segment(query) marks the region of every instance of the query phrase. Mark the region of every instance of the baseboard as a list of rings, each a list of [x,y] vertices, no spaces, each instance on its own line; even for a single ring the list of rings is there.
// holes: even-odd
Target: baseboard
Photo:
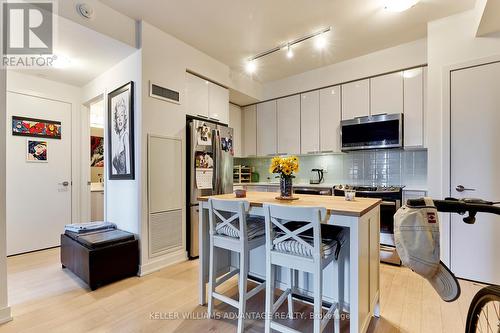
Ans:
[[[179,251],[173,252],[160,257],[151,259],[145,264],[140,265],[139,272],[139,276],[147,275],[166,267],[170,266],[174,264],[188,260],[186,253],[183,249]]]
[[[11,308],[9,307],[7,307],[0,310],[0,324],[3,324],[8,322],[12,320],[13,320],[11,313]]]

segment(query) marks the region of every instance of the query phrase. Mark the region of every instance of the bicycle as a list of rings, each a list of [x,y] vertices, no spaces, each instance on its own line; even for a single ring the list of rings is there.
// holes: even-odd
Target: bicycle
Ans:
[[[466,333],[486,332],[500,333],[500,286],[490,285],[481,289],[474,297],[469,308],[467,318],[465,330]],[[477,199],[465,199],[445,198],[445,200],[434,200],[434,204],[438,212],[457,213],[461,215],[468,214],[463,219],[464,223],[473,224],[476,222],[476,214],[479,212],[500,215],[500,206],[496,206],[500,202],[494,202]],[[425,202],[423,199],[408,199],[407,206],[413,208],[425,207]],[[493,318],[489,318],[491,313]]]

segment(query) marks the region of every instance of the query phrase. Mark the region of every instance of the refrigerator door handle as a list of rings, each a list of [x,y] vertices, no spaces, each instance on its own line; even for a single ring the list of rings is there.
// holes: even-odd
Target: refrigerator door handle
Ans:
[[[219,191],[219,171],[220,167],[219,165],[220,153],[219,148],[220,150],[220,138],[219,131],[215,129],[212,134],[213,138],[212,143],[212,149],[214,158],[213,183],[213,193],[216,194],[220,194]]]

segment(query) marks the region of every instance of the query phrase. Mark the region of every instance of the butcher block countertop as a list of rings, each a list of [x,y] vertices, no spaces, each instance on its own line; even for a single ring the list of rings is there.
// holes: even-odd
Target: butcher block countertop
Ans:
[[[363,198],[357,198],[353,201],[346,201],[343,196],[322,196],[314,195],[296,194],[293,196],[299,198],[298,200],[288,201],[275,199],[278,194],[269,192],[247,192],[246,198],[236,198],[235,193],[219,195],[198,197],[198,201],[208,201],[209,198],[214,198],[228,200],[245,200],[249,202],[251,206],[258,207],[262,207],[264,203],[294,206],[322,207],[326,208],[329,214],[343,215],[361,217],[381,203],[381,199]]]

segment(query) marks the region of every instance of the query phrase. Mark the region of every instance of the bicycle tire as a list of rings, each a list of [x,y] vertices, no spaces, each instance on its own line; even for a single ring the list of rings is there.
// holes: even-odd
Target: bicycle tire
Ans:
[[[465,333],[477,333],[477,328],[478,320],[482,310],[485,305],[490,302],[500,302],[500,286],[488,286],[481,289],[474,297],[469,308],[468,312]],[[500,318],[496,318],[499,322]]]

